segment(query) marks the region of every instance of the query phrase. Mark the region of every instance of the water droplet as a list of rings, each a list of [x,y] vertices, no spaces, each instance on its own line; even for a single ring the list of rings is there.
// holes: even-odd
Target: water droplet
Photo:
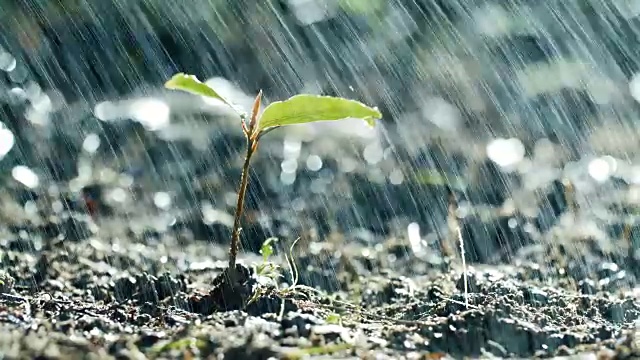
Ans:
[[[420,228],[419,224],[414,222],[408,225],[407,229],[407,233],[410,244],[414,253],[419,253],[422,249],[422,241],[420,233]]]
[[[154,203],[158,208],[166,210],[167,209],[171,206],[172,200],[169,194],[165,192],[159,192],[154,195]]]
[[[129,111],[131,117],[138,121],[149,130],[152,131],[161,129],[167,126],[170,122],[170,107],[164,102],[157,99],[143,99],[134,102],[130,107]]]
[[[284,140],[283,147],[283,154],[285,158],[296,158],[299,156],[301,149],[301,142],[297,140],[289,138],[288,138]]]
[[[6,52],[0,52],[0,70],[7,71],[5,72],[10,72],[14,70],[17,66],[17,62],[15,58],[10,54]]]
[[[589,175],[598,182],[604,182],[608,180],[611,175],[613,171],[613,167],[611,161],[603,157],[592,160],[589,164],[588,169]]]
[[[382,160],[384,154],[383,150],[380,145],[376,143],[372,143],[367,146],[364,151],[363,155],[368,163],[374,165],[372,164],[376,164]]]
[[[508,139],[500,138],[493,141],[487,145],[486,151],[489,158],[501,167],[509,167],[517,164],[524,159],[525,151],[524,146],[520,140],[515,138]]]
[[[318,171],[322,168],[323,164],[322,159],[317,155],[311,155],[307,158],[306,165],[307,169],[311,171]]]
[[[293,159],[289,159],[284,161],[281,163],[281,168],[284,174],[285,173],[291,173],[295,174],[296,171],[298,166],[297,160]]]
[[[296,173],[294,172],[289,173],[285,172],[282,172],[280,176],[280,179],[283,184],[287,185],[291,185],[295,182],[296,178]]]
[[[110,194],[110,197],[113,201],[121,203],[125,202],[128,196],[127,191],[121,188],[117,188],[113,190],[112,190]]]
[[[100,120],[107,121],[115,119],[118,115],[118,109],[116,105],[111,102],[108,101],[97,104],[94,108],[94,116]]]
[[[15,139],[13,133],[5,127],[0,122],[0,159],[7,155],[14,145]]]
[[[89,153],[95,153],[99,147],[100,145],[100,139],[98,135],[92,133],[87,136],[84,141],[82,146],[85,151]]]
[[[29,188],[33,188],[37,187],[39,183],[39,179],[37,175],[32,170],[25,166],[20,165],[12,168],[12,177],[17,181]]]
[[[389,177],[390,182],[394,185],[398,185],[402,184],[404,180],[404,176],[401,170],[396,168],[391,173]]]

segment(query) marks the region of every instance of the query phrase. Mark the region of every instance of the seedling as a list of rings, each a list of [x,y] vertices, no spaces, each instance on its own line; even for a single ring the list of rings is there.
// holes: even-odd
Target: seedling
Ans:
[[[292,244],[289,249],[288,255],[284,253],[292,283],[284,288],[280,288],[279,278],[284,277],[280,272],[281,268],[269,259],[274,250],[272,245],[279,240],[276,238],[269,238],[263,242],[260,252],[263,256],[263,260],[261,264],[254,264],[254,268],[258,278],[258,282],[264,285],[269,282],[272,285],[275,292],[282,300],[279,316],[282,320],[284,313],[286,300],[298,296],[303,296],[308,298],[308,293],[322,294],[322,292],[314,288],[304,285],[298,283],[299,279],[299,272],[293,257],[293,251],[300,238],[296,239]],[[252,303],[268,292],[267,287],[261,287],[256,291],[248,303]]]
[[[195,76],[182,73],[177,73],[164,86],[169,89],[179,90],[198,95],[219,100],[234,110],[240,118],[240,124],[247,141],[246,153],[239,186],[229,253],[229,266],[228,273],[232,284],[236,284],[236,264],[244,203],[249,177],[251,159],[257,150],[260,138],[267,133],[282,126],[302,124],[323,121],[333,121],[351,118],[360,118],[367,122],[370,126],[374,126],[376,120],[382,117],[380,112],[375,108],[367,106],[357,101],[336,97],[300,94],[283,101],[277,101],[268,105],[260,115],[260,110],[262,91],[257,94],[250,116],[235,107],[215,90],[199,80]]]
[[[465,307],[469,309],[468,294],[468,284],[465,249],[464,244],[464,239],[462,235],[462,229],[457,215],[458,205],[455,195],[452,191],[449,191],[448,198],[448,210],[447,221],[450,234],[455,237],[459,244],[462,263],[463,274],[464,292]]]

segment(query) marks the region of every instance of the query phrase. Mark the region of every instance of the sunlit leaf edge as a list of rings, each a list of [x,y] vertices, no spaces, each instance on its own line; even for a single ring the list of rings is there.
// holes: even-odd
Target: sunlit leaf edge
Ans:
[[[259,126],[259,130],[264,130],[271,127],[293,125],[325,121],[336,121],[351,118],[359,118],[365,121],[371,126],[375,126],[375,120],[381,119],[382,115],[377,108],[368,106],[358,101],[339,97],[305,94],[298,94],[286,100],[273,102],[266,107],[261,116]],[[325,111],[319,110],[307,111],[306,108],[317,108],[321,106],[326,106],[331,102],[333,107],[339,103],[353,107],[352,111],[346,110],[341,111],[333,109],[333,114],[338,113],[341,115],[327,116],[321,114],[331,113],[331,110]],[[293,110],[301,107],[305,108],[302,112]]]
[[[196,76],[183,73],[178,73],[165,83],[165,88],[172,90],[179,90],[193,94],[216,99],[221,101],[235,110],[232,104],[229,102],[216,91],[212,88],[198,79]]]

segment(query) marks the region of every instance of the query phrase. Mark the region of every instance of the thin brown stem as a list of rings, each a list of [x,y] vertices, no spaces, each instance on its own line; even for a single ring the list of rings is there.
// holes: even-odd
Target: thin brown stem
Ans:
[[[241,176],[240,185],[238,193],[237,203],[234,218],[234,222],[229,253],[229,274],[231,282],[235,283],[237,278],[236,273],[236,262],[239,249],[240,236],[241,226],[240,228],[242,218],[247,187],[248,186],[250,162],[253,154],[257,147],[257,140],[253,140],[249,137],[247,140],[247,149]]]

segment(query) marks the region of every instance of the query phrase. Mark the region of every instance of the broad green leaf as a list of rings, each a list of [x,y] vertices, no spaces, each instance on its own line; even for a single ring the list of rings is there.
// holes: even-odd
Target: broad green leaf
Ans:
[[[272,127],[307,123],[321,121],[329,121],[340,120],[348,118],[360,118],[366,121],[370,126],[374,126],[375,120],[382,117],[380,112],[375,108],[369,107],[357,101],[336,97],[300,94],[292,97],[287,100],[274,102],[267,106],[261,116],[259,123],[259,131]]]
[[[229,106],[235,108],[231,104],[213,89],[209,86],[197,79],[197,77],[193,75],[189,75],[182,73],[177,73],[170,80],[165,83],[165,88],[173,90],[179,90],[198,95],[220,100]]]

